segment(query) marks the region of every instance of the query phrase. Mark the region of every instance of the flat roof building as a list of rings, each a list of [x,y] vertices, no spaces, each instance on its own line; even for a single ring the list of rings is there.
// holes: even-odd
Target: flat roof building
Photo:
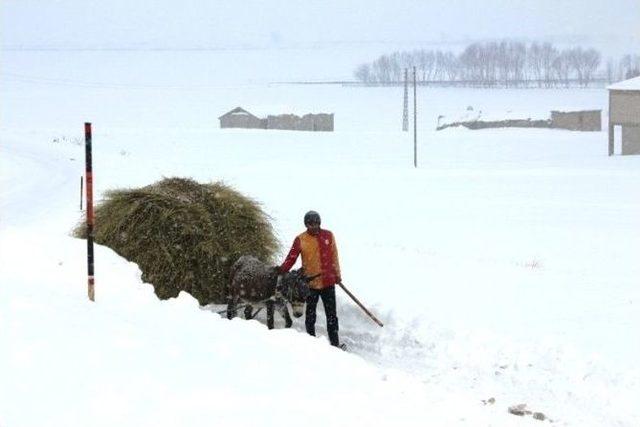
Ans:
[[[622,138],[621,151],[622,155],[640,154],[640,76],[617,83],[609,86],[609,116],[608,139],[608,152],[609,156],[614,155],[614,134],[615,126],[620,126]]]

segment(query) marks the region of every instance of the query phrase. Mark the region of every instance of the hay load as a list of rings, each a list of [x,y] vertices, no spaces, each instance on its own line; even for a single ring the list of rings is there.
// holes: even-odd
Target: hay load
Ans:
[[[96,217],[94,231],[96,243],[107,246],[128,260],[137,263],[142,272],[142,281],[153,284],[156,295],[161,299],[176,297],[180,291],[186,291],[197,299],[202,306],[210,303],[225,304],[230,267],[241,255],[252,255],[266,262],[272,262],[278,249],[278,244],[268,217],[256,202],[222,183],[200,184],[190,179],[176,178],[166,178],[159,182],[139,189],[118,189],[107,192],[104,199],[95,209]],[[86,226],[83,222],[73,231],[76,237],[86,237]]]

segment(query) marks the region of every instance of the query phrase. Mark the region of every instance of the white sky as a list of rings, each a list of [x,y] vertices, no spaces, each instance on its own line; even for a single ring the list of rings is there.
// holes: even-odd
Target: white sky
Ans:
[[[1,0],[1,45],[5,47],[129,47],[133,46],[178,47],[290,46],[332,42],[446,42],[511,37],[545,39],[561,42],[587,43],[591,41],[626,47],[640,45],[640,0],[431,0],[427,1],[405,0],[308,0],[302,1],[268,0],[219,1],[185,0],[130,1],[125,0]]]

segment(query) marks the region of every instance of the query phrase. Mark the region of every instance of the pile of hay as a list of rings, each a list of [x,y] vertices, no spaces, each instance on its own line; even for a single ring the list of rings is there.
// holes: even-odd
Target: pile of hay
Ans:
[[[94,233],[96,243],[107,246],[128,260],[138,264],[142,272],[142,280],[153,285],[157,296],[161,299],[176,297],[180,291],[186,291],[197,299],[202,306],[210,303],[225,304],[230,266],[242,255],[252,255],[266,262],[272,262],[279,247],[268,218],[256,202],[221,183],[201,184],[189,179],[169,178],[139,189],[120,189],[107,192],[103,201],[96,207]],[[73,231],[76,237],[86,238],[86,226],[83,222]]]

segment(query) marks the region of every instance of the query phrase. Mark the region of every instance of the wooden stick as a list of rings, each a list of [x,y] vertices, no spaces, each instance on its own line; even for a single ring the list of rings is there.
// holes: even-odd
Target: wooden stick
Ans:
[[[338,284],[347,294],[371,319],[381,327],[383,327],[383,324],[355,297],[342,283],[338,283]]]

